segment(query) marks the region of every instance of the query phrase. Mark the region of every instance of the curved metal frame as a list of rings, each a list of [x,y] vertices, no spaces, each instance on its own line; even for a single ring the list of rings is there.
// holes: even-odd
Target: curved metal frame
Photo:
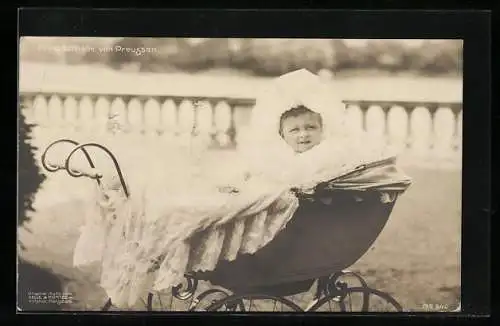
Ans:
[[[325,287],[323,291],[323,295],[342,294],[348,287],[347,283],[339,280],[341,278],[345,276],[352,276],[356,279],[361,283],[361,288],[368,288],[368,284],[366,282],[362,277],[362,276],[352,271],[346,270],[345,271],[337,272],[329,276],[325,283]]]
[[[86,176],[97,181],[100,186],[102,175],[98,175],[92,176],[70,168],[70,161],[74,154],[79,150],[83,152],[91,168],[95,169],[96,167],[87,150],[86,147],[96,147],[106,152],[113,162],[121,184],[126,196],[129,197],[130,193],[127,187],[120,167],[116,158],[112,152],[104,146],[96,143],[88,143],[82,144],[70,139],[60,139],[53,142],[46,148],[41,157],[42,165],[48,172],[55,172],[64,169],[71,176],[75,178]],[[60,143],[70,143],[76,147],[67,155],[64,165],[55,165],[47,163],[46,160],[48,151],[54,146]]]
[[[187,281],[187,285],[186,289],[182,290],[183,286],[180,284],[172,288],[172,295],[176,298],[182,300],[186,300],[190,298],[194,295],[196,290],[198,286],[198,279],[195,278],[189,275],[185,275],[185,277]]]
[[[46,157],[49,150],[51,148],[57,144],[60,143],[70,143],[78,147],[79,143],[73,140],[69,139],[59,139],[59,140],[52,142],[45,150],[42,155],[41,160],[42,165],[47,171],[51,172],[55,172],[59,170],[65,169],[65,167],[61,166],[53,166],[47,163],[46,162]],[[95,164],[93,162],[88,152],[83,148],[82,147],[82,152],[83,152],[91,168],[95,168]]]
[[[65,168],[70,176],[77,178],[85,175],[80,172],[70,169],[70,162],[71,158],[79,149],[83,149],[86,147],[96,147],[101,149],[108,154],[108,155],[112,160],[114,164],[115,168],[120,180],[121,185],[124,191],[126,196],[129,197],[129,192],[124,179],[123,175],[116,158],[109,149],[99,144],[95,143],[88,143],[79,145],[75,148],[72,151],[68,156],[65,163]],[[97,176],[97,181],[99,178]]]

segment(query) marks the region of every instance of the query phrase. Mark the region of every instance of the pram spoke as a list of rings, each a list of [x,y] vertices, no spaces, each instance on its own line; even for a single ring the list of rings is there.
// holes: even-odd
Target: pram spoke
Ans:
[[[209,311],[221,311],[244,312],[258,311],[261,312],[277,312],[277,307],[281,308],[280,312],[302,312],[301,308],[293,302],[285,298],[267,295],[251,294],[245,295],[232,295],[224,299],[218,301],[209,306],[206,310]]]
[[[205,291],[199,295],[193,300],[191,305],[188,311],[207,311],[207,307],[208,307],[227,297],[229,297],[229,293],[225,291],[218,289],[210,289]]]
[[[340,295],[329,295],[320,299],[309,311],[316,312],[333,312],[337,311],[342,312],[401,312],[402,308],[398,302],[388,294],[368,287],[355,287],[353,288],[348,288]],[[332,309],[333,306],[336,309]]]

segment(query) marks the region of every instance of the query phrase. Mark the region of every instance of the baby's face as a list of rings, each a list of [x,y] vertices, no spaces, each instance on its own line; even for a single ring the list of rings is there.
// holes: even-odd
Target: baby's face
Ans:
[[[281,130],[281,134],[286,143],[293,148],[294,152],[300,153],[304,152],[319,144],[322,140],[322,135],[323,131],[320,119],[318,115],[313,113],[305,113],[300,115],[287,117],[282,121]]]

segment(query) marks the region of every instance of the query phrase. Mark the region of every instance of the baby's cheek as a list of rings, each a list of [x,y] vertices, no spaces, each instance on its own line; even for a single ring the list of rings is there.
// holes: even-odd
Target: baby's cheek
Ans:
[[[316,145],[320,143],[322,141],[322,137],[319,133],[317,136],[316,134],[314,138],[313,136],[313,141]]]

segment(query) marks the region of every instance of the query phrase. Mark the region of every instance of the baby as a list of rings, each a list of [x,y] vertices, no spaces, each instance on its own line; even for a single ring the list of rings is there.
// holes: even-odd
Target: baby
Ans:
[[[279,123],[279,134],[285,143],[292,148],[294,152],[298,154],[308,151],[322,142],[323,138],[323,123],[321,115],[309,109],[303,105],[298,105],[286,111],[281,115]],[[236,187],[228,186],[223,186],[218,188],[220,192],[229,193],[236,193],[240,191]],[[251,176],[251,174],[247,172],[244,177],[246,182]]]
[[[313,111],[302,105],[300,105],[285,112],[281,115],[279,131],[280,135],[287,144],[297,153],[301,153],[309,150],[320,143],[323,138],[323,127],[322,118],[320,114]]]

